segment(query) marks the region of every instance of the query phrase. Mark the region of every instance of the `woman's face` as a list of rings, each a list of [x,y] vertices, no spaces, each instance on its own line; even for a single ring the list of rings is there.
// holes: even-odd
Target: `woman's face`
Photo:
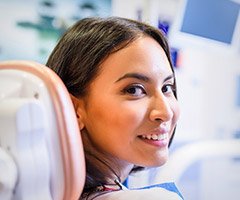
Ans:
[[[149,37],[143,37],[138,39],[125,48],[117,52],[110,55],[100,66],[100,73],[90,86],[88,95],[82,100],[83,104],[81,114],[81,119],[85,129],[87,130],[89,139],[96,148],[97,152],[102,152],[115,160],[122,161],[140,166],[158,166],[164,164],[168,157],[168,145],[179,115],[179,107],[173,93],[174,87],[174,76],[167,58],[163,50],[157,42]]]

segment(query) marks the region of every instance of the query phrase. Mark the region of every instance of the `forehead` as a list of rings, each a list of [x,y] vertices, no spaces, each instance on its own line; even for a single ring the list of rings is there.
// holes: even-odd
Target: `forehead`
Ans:
[[[112,54],[101,64],[100,69],[100,73],[98,78],[118,78],[123,75],[127,73],[142,73],[146,75],[157,79],[162,78],[171,74],[172,74],[172,70],[170,64],[166,55],[159,43],[152,38],[147,36],[143,36],[134,41],[124,48]]]

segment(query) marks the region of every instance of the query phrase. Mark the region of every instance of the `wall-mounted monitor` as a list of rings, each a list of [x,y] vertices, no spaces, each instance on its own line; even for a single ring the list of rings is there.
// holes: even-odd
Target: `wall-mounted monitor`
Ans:
[[[170,34],[173,38],[183,40],[187,37],[199,42],[203,42],[218,44],[225,46],[229,46],[233,47],[240,48],[240,0],[181,0],[181,8],[179,13],[176,17],[175,23],[173,25]]]

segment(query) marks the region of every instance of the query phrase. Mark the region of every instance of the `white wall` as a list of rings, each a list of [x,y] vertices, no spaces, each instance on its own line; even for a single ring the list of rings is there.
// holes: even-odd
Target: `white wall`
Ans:
[[[201,139],[224,138],[231,137],[232,134],[240,128],[239,110],[235,107],[236,95],[236,88],[237,78],[240,74],[240,55],[226,51],[219,52],[207,49],[198,48],[189,46],[181,49],[181,59],[182,61],[180,67],[177,71],[179,95],[179,99],[182,109],[182,114],[179,123],[180,134],[184,137],[185,140],[190,139]]]
[[[142,21],[147,22],[155,26],[157,26],[157,25],[159,18],[161,19],[165,19],[171,21],[172,21],[175,16],[177,10],[179,5],[180,0],[112,0],[112,15],[117,16],[125,17],[135,19],[139,19],[139,10],[141,13]]]

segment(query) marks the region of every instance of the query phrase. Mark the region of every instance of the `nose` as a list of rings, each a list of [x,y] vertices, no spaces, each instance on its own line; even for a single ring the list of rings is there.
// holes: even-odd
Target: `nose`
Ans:
[[[153,121],[157,122],[161,121],[162,122],[166,122],[172,119],[174,114],[172,108],[171,109],[170,99],[169,99],[162,94],[161,94],[154,98],[153,105],[150,112],[150,120]]]

